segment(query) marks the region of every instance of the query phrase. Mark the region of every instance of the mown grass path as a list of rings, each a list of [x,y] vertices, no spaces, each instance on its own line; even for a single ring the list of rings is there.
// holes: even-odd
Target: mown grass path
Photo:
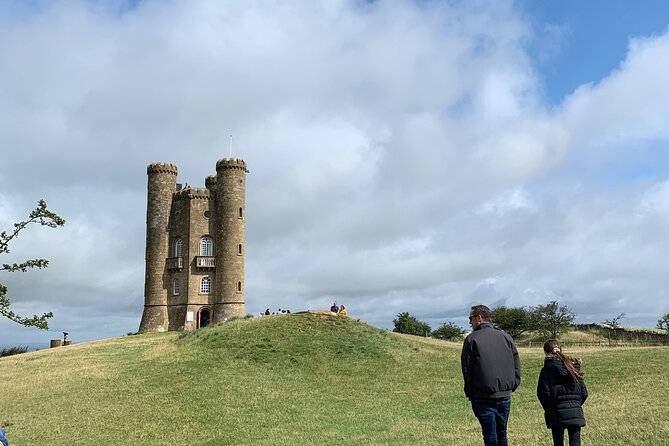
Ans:
[[[26,354],[0,359],[0,424],[7,426],[12,445],[300,445],[480,445],[480,429],[463,394],[459,364],[460,344],[392,334],[351,319],[303,314],[295,314],[231,322],[185,335],[173,333],[127,337]],[[644,348],[589,349],[568,352],[582,356],[591,397],[585,406],[588,425],[583,432],[584,445],[664,445],[669,437],[668,376],[669,348]],[[543,414],[535,396],[536,382],[543,358],[541,349],[520,349],[524,382],[513,397],[510,427],[510,444],[531,446],[549,444],[549,432],[543,424]]]

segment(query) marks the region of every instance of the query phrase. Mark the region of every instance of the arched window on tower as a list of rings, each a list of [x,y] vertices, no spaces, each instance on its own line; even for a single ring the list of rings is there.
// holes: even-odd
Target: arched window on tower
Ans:
[[[206,276],[201,279],[200,286],[200,293],[206,294],[210,293],[211,289],[211,282],[210,277]]]
[[[238,217],[239,219],[243,219],[243,209],[241,206],[239,209]]]
[[[242,244],[239,244],[238,247],[238,255],[242,255],[243,253],[243,249]]]
[[[200,256],[213,256],[213,240],[209,237],[203,237],[200,241]]]
[[[175,241],[174,250],[174,257],[182,257],[183,242],[180,238]]]
[[[239,292],[239,294],[242,290],[242,284],[243,283],[239,282],[237,284],[237,292]]]
[[[172,284],[172,293],[175,297],[176,296],[180,294],[180,282],[178,278],[174,278]]]

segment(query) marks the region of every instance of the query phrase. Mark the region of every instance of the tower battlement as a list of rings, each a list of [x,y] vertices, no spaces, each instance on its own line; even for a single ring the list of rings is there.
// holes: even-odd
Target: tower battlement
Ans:
[[[210,190],[205,188],[195,188],[189,187],[173,194],[173,200],[196,199],[203,199],[207,200],[212,198]]]
[[[215,176],[207,176],[205,179],[205,186],[206,188],[211,190],[212,189],[216,186],[217,181],[217,177]]]
[[[225,158],[217,161],[216,166],[216,170],[217,172],[221,170],[228,169],[237,169],[242,170],[247,173],[248,173],[246,162],[240,159],[234,158]]]
[[[152,163],[147,166],[147,174],[160,173],[169,173],[177,175],[178,171],[177,166],[171,163]]]

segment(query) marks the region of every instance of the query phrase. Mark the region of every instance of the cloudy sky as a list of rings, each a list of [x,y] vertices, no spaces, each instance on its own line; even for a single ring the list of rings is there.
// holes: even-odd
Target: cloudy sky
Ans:
[[[0,229],[24,218],[41,198],[68,222],[62,229],[31,227],[14,244],[1,263],[37,257],[50,258],[49,269],[0,275],[16,311],[25,315],[54,311],[49,334],[0,319],[0,344],[41,343],[67,330],[75,342],[118,336],[137,330],[143,309],[147,163],[168,161],[179,165],[179,182],[203,187],[205,176],[215,174],[215,161],[228,156],[229,134],[234,135],[233,155],[248,161],[246,297],[247,311],[256,314],[267,307],[297,310],[328,307],[333,299],[346,304],[351,315],[388,329],[397,313],[407,311],[435,327],[448,320],[465,326],[470,304],[521,306],[542,304],[555,299],[575,310],[579,322],[600,322],[626,312],[625,325],[652,327],[669,306],[669,3],[661,0],[634,3],[603,1],[311,1],[101,1],[0,1]]]

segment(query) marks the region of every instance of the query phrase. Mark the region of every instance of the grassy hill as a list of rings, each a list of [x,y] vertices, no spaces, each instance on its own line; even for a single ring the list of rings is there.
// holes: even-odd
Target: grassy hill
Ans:
[[[291,315],[233,321],[187,334],[170,333],[133,336],[0,358],[0,424],[7,427],[12,446],[29,445],[392,445],[472,445],[481,443],[479,427],[463,394],[459,364],[460,344],[393,334],[351,319],[305,314]],[[586,405],[588,424],[582,436],[587,445],[661,445],[669,438],[668,375],[669,347],[590,349],[569,352],[582,356],[591,398]],[[542,412],[534,394],[537,377],[543,358],[540,348],[520,349],[523,368],[523,383],[513,398],[510,431],[511,444],[548,445],[550,434],[544,425]]]

